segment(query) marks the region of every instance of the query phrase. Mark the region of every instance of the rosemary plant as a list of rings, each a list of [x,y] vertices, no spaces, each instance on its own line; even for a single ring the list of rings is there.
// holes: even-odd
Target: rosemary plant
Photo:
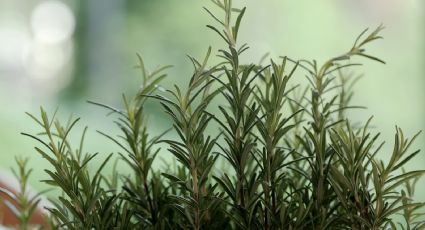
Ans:
[[[403,167],[418,154],[420,150],[409,152],[416,135],[410,139],[406,138],[400,128],[396,128],[393,150],[387,162],[379,158],[382,145],[378,134],[369,128],[372,119],[357,125],[347,118],[347,110],[363,107],[350,105],[356,80],[348,70],[353,66],[361,65],[351,61],[356,56],[383,63],[382,60],[366,52],[366,47],[380,38],[381,26],[371,32],[363,31],[348,51],[319,65],[316,61],[296,60],[285,56],[259,64],[241,64],[240,60],[249,45],[238,43],[238,34],[246,8],[234,9],[231,0],[212,0],[215,9],[204,8],[216,25],[206,26],[223,38],[225,47],[215,53],[222,60],[210,65],[210,57],[214,52],[210,46],[203,60],[189,57],[195,69],[185,88],[164,89],[158,85],[166,76],[166,66],[150,72],[145,68],[142,58],[138,56],[143,79],[140,89],[131,100],[123,95],[123,109],[118,109],[96,102],[89,102],[105,108],[117,116],[115,122],[120,130],[120,136],[98,131],[121,148],[112,172],[104,172],[104,167],[114,155],[109,154],[97,170],[91,170],[91,162],[98,154],[83,152],[84,129],[80,143],[76,147],[69,141],[68,135],[79,120],[71,119],[65,126],[42,110],[40,118],[30,115],[43,130],[39,135],[25,134],[41,144],[34,149],[51,164],[52,170],[45,170],[49,177],[44,182],[62,192],[61,196],[51,198],[54,206],[48,207],[52,228],[65,229],[313,229],[425,229],[424,217],[420,212],[423,204],[412,200],[415,185],[425,170],[409,171]],[[169,130],[154,138],[149,131],[156,127],[148,127],[145,103],[149,100],[159,103],[173,124]],[[25,229],[37,200],[28,201],[18,194],[23,213],[16,213]],[[158,154],[173,157],[173,167],[159,168],[152,166]],[[306,75],[309,84],[294,86],[291,79]],[[129,176],[119,172],[120,166],[131,169]],[[26,183],[26,174],[21,161],[22,183]],[[403,222],[397,222],[395,216],[402,216]],[[160,144],[168,147],[161,151]]]
[[[18,229],[23,230],[31,229],[34,225],[30,221],[38,216],[36,215],[40,216],[40,213],[35,214],[38,210],[38,206],[42,200],[41,195],[47,191],[43,191],[35,194],[30,194],[28,188],[28,180],[33,170],[27,168],[28,160],[29,159],[16,157],[15,159],[17,166],[18,170],[11,169],[16,178],[19,182],[19,190],[17,191],[8,190],[0,187],[0,193],[4,194],[10,200],[3,200],[4,204],[12,213],[19,222]],[[47,221],[45,226],[49,226],[48,225]]]

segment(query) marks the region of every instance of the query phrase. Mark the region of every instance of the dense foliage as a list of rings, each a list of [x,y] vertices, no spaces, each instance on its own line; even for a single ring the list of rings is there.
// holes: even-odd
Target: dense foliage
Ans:
[[[216,52],[223,62],[211,65],[209,58],[213,51],[210,47],[202,60],[189,57],[195,69],[186,87],[163,90],[158,84],[165,78],[167,66],[148,73],[140,56],[138,66],[142,71],[143,81],[139,91],[131,100],[123,96],[123,110],[94,102],[116,115],[116,124],[122,132],[118,136],[105,132],[99,133],[119,145],[122,151],[118,153],[121,160],[111,173],[102,170],[114,155],[110,154],[97,170],[90,169],[91,161],[98,158],[97,154],[86,153],[83,149],[84,131],[79,145],[68,142],[68,135],[79,119],[72,119],[64,126],[54,117],[49,117],[42,108],[40,117],[30,115],[43,131],[36,135],[23,133],[39,142],[36,151],[51,164],[46,183],[61,191],[61,195],[52,199],[54,206],[47,208],[50,212],[49,223],[52,229],[295,229],[425,229],[418,210],[424,205],[411,200],[417,179],[424,171],[405,171],[402,167],[420,152],[408,150],[415,138],[407,139],[397,127],[393,151],[386,162],[378,158],[383,144],[379,140],[379,134],[369,130],[370,119],[362,124],[354,124],[346,118],[346,110],[360,107],[351,105],[352,86],[357,81],[346,70],[359,64],[352,62],[353,57],[359,56],[379,62],[383,61],[367,53],[365,47],[371,42],[380,38],[381,26],[371,32],[363,31],[348,51],[319,65],[315,61],[295,60],[285,56],[268,62],[264,57],[259,64],[240,64],[240,58],[249,47],[238,43],[238,32],[245,9],[232,9],[231,0],[213,0],[217,12],[206,9],[218,26],[208,26],[224,40],[226,47]],[[159,102],[173,123],[169,133],[152,137],[146,118],[145,104],[147,100]],[[172,157],[176,163],[163,169],[151,167],[158,154]],[[26,229],[29,212],[22,214],[18,210],[28,210],[37,203],[37,197],[15,210]],[[308,79],[308,85],[292,85],[291,80],[298,76]],[[20,161],[20,178],[27,180],[24,161]],[[120,174],[119,168],[125,165],[133,170],[131,175]],[[167,150],[160,150],[159,145],[168,145]],[[400,213],[402,218],[394,219]]]

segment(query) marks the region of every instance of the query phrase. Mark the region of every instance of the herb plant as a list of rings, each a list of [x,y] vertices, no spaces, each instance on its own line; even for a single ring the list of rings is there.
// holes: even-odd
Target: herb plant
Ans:
[[[371,32],[365,30],[359,35],[350,49],[320,65],[315,61],[297,60],[284,56],[264,63],[241,64],[240,59],[249,46],[238,43],[238,34],[245,10],[233,8],[230,0],[212,0],[215,10],[205,8],[217,25],[206,26],[223,38],[225,46],[217,52],[222,62],[211,64],[209,59],[214,51],[209,47],[204,59],[189,58],[195,70],[185,88],[164,89],[158,85],[166,76],[167,66],[148,72],[142,58],[138,56],[143,79],[140,89],[132,99],[123,96],[123,109],[118,109],[96,102],[91,103],[103,107],[116,116],[115,122],[121,131],[120,135],[98,132],[122,148],[112,172],[104,172],[104,167],[114,156],[109,154],[98,169],[92,170],[91,163],[98,155],[83,151],[85,128],[79,145],[68,142],[68,135],[80,119],[71,119],[64,127],[54,116],[50,118],[42,108],[40,118],[30,115],[43,131],[36,135],[23,133],[39,142],[36,151],[51,164],[45,183],[62,192],[60,196],[51,198],[54,207],[49,207],[51,228],[60,229],[323,229],[425,229],[425,224],[420,210],[424,204],[412,200],[415,184],[425,170],[405,171],[404,166],[418,154],[419,150],[410,152],[410,147],[417,136],[407,139],[400,128],[396,128],[393,150],[388,161],[379,159],[382,144],[379,140],[379,134],[369,128],[372,118],[362,124],[355,125],[347,118],[346,110],[362,107],[350,105],[356,80],[346,70],[359,64],[351,61],[356,56],[383,63],[382,60],[366,52],[366,47],[373,41],[380,39],[381,26]],[[159,103],[172,122],[172,127],[159,136],[151,136],[145,114],[145,103],[149,100]],[[173,156],[174,166],[168,161],[165,170],[152,166],[158,155]],[[34,201],[21,209],[23,213],[17,215],[25,227]],[[304,76],[308,81],[308,85],[292,85],[291,79]],[[132,170],[130,175],[123,175],[118,170],[125,165]],[[160,146],[167,146],[167,150],[160,150]]]

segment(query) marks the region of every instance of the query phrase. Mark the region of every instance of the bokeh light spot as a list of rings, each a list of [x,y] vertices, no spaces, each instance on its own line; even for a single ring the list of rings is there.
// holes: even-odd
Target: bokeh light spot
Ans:
[[[59,43],[69,39],[72,35],[75,28],[75,18],[71,9],[65,4],[59,1],[49,0],[42,2],[34,8],[31,17],[31,27],[35,36],[35,39],[48,43]]]

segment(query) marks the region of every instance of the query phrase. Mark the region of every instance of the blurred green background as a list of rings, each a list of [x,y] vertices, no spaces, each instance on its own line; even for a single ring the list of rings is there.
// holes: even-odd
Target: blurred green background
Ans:
[[[28,112],[38,115],[40,104],[52,114],[56,107],[60,107],[59,116],[65,122],[70,113],[82,118],[75,134],[74,139],[86,124],[90,127],[86,146],[88,151],[99,152],[103,155],[118,150],[115,146],[94,131],[100,130],[113,134],[116,130],[105,110],[89,104],[85,100],[93,100],[121,108],[121,93],[131,96],[137,89],[141,79],[139,70],[133,68],[137,63],[136,52],[144,57],[147,68],[152,69],[160,65],[170,64],[174,65],[163,85],[184,84],[191,74],[191,65],[185,54],[201,58],[210,44],[215,51],[224,45],[216,35],[204,26],[213,22],[201,7],[213,7],[207,0],[141,0],[137,1],[95,0],[86,1],[26,0],[0,0],[0,167],[1,173],[13,166],[15,155],[30,157],[30,164],[34,169],[33,186],[38,189],[44,186],[39,180],[45,178],[44,169],[47,163],[34,152],[32,139],[21,136],[20,131],[33,133],[41,131],[24,112]],[[239,37],[251,47],[242,59],[247,62],[256,62],[268,51],[273,59],[285,54],[295,59],[316,59],[320,63],[349,49],[360,32],[367,27],[373,28],[382,23],[387,27],[383,32],[384,39],[369,46],[370,53],[386,61],[386,65],[368,61],[361,67],[356,67],[355,72],[366,76],[357,84],[354,103],[367,106],[368,110],[353,111],[350,115],[355,121],[364,121],[373,114],[375,128],[382,133],[382,139],[388,142],[381,156],[389,155],[396,125],[401,126],[409,136],[425,128],[425,79],[425,2],[421,0],[336,0],[330,1],[294,0],[240,1],[234,0],[235,4],[248,6]],[[149,124],[153,133],[159,133],[168,128],[167,118],[157,104],[149,103]],[[424,153],[409,166],[413,168],[425,168],[425,157]],[[421,135],[413,148],[425,149],[425,135]],[[425,180],[421,180],[419,191],[425,190]],[[425,200],[425,193],[418,192],[419,199]],[[161,157],[165,159],[170,156],[165,152]]]

